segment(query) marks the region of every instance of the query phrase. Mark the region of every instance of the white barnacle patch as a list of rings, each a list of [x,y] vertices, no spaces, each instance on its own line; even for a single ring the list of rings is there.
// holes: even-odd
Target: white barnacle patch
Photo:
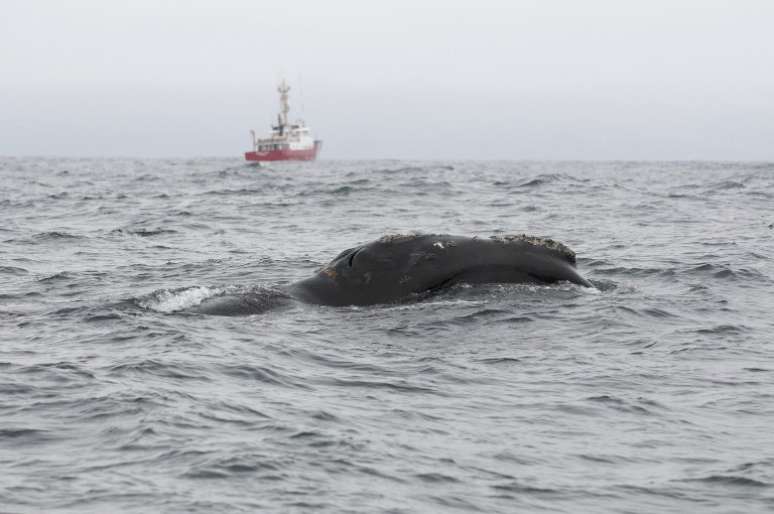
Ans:
[[[491,236],[490,239],[505,244],[509,243],[522,242],[535,246],[543,247],[552,250],[559,252],[564,255],[569,259],[574,262],[575,258],[575,252],[565,245],[557,241],[551,239],[523,234],[518,234],[514,235],[505,235]]]
[[[377,242],[384,243],[398,243],[413,240],[419,237],[420,233],[409,233],[407,234],[388,234],[381,237]]]

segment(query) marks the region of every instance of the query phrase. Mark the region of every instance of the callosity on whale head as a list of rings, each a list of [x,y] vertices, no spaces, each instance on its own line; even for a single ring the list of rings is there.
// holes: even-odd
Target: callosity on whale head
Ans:
[[[575,253],[564,245],[549,239],[523,235],[498,236],[486,238],[425,234],[421,235],[389,235],[367,244],[346,250],[340,254],[314,276],[290,286],[290,294],[303,301],[327,305],[365,305],[393,302],[414,294],[434,290],[457,283],[527,283],[548,284],[560,281],[568,281],[585,286],[594,287],[575,270]]]

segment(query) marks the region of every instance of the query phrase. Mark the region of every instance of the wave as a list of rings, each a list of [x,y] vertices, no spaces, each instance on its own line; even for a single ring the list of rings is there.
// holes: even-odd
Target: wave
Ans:
[[[58,273],[38,279],[38,282],[42,283],[55,282],[66,280],[72,280],[76,278],[76,275],[67,271],[63,271]]]
[[[514,480],[506,483],[493,485],[491,487],[496,490],[527,494],[556,494],[562,491],[556,489],[539,487],[520,483]]]
[[[453,476],[448,475],[438,472],[426,472],[424,473],[418,473],[413,475],[415,478],[424,482],[435,483],[457,483],[461,481]]]
[[[109,233],[114,234],[120,234],[133,235],[141,237],[150,237],[158,235],[169,234],[173,234],[178,233],[178,230],[157,228],[158,229],[148,229],[140,228],[136,229],[120,228],[116,228]]]
[[[741,280],[757,282],[769,280],[764,274],[754,268],[733,268],[724,264],[701,263],[688,268],[680,267],[631,267],[611,265],[603,261],[589,261],[589,267],[593,269],[595,274],[625,276],[629,278],[660,277],[672,280],[677,276],[708,276],[716,279],[735,280]],[[767,257],[752,255],[760,259],[767,259]]]
[[[423,172],[428,169],[433,169],[429,168],[414,166],[406,166],[404,167],[390,168],[386,168],[374,169],[372,173],[389,174],[418,174]]]
[[[374,187],[363,184],[356,184],[356,181],[352,181],[347,184],[340,185],[328,188],[318,188],[303,190],[299,191],[295,196],[299,197],[338,196],[348,196],[354,193],[370,192],[375,190]],[[390,192],[395,193],[393,191],[382,190],[383,193]]]
[[[554,179],[548,176],[541,177],[535,178],[519,184],[517,187],[527,188],[528,187],[534,187],[541,186],[554,181]]]
[[[458,324],[462,324],[477,323],[481,321],[497,322],[501,322],[505,321],[510,322],[519,322],[524,323],[533,321],[533,319],[528,316],[518,316],[514,317],[514,313],[510,311],[499,309],[485,308],[471,313],[455,317],[451,322]]]
[[[746,187],[744,183],[732,180],[729,180],[707,185],[709,190],[726,190],[741,189]]]
[[[340,186],[327,191],[324,193],[335,195],[347,195],[354,191],[356,189],[350,186],[344,185],[345,186]]]
[[[11,444],[15,446],[22,445],[37,445],[54,439],[54,437],[49,431],[45,430],[30,428],[2,428],[0,431],[0,443],[7,444]]]
[[[523,361],[521,359],[513,357],[491,357],[489,358],[476,359],[475,362],[489,365],[512,364],[519,364]]]
[[[114,365],[107,370],[109,374],[117,376],[125,376],[135,374],[147,374],[179,380],[196,380],[209,381],[210,379],[207,374],[200,368],[195,366],[184,364],[178,361],[173,363],[150,359],[144,359],[140,360],[135,360]]]
[[[772,486],[772,484],[754,479],[736,475],[708,475],[710,476],[681,480],[684,482],[698,482],[716,485],[734,486],[762,488],[767,488]]]
[[[441,396],[448,396],[447,393],[435,388],[409,384],[404,381],[396,382],[373,380],[364,380],[340,378],[321,378],[315,382],[328,386],[352,388],[361,388],[365,390],[374,389],[385,389],[400,393],[431,394]]]
[[[747,327],[739,325],[727,324],[722,324],[707,328],[697,329],[695,332],[699,334],[710,335],[722,335],[739,334],[747,331],[749,329]]]
[[[24,275],[28,274],[28,270],[20,267],[10,266],[0,266],[0,274],[20,275]]]
[[[43,242],[47,242],[56,241],[60,242],[81,240],[86,238],[85,236],[77,235],[62,231],[49,231],[45,232],[37,233],[27,238],[12,239],[4,241],[6,243],[37,244]]]
[[[144,297],[135,300],[136,305],[144,309],[164,313],[170,313],[184,310],[199,305],[205,300],[223,293],[222,289],[199,286],[176,289],[164,289],[158,290]]]
[[[267,366],[263,366],[247,364],[235,364],[219,366],[219,371],[224,374],[235,378],[248,381],[254,383],[259,382],[265,384],[301,389],[312,389],[292,375],[281,373]]]
[[[225,196],[238,195],[238,196],[245,195],[251,196],[254,195],[261,195],[266,193],[266,188],[250,188],[230,189],[226,189],[212,190],[201,193],[199,194],[204,195]]]
[[[84,238],[84,236],[73,234],[67,232],[57,231],[49,231],[36,234],[33,237],[33,239],[40,240],[54,240],[71,239],[75,240]]]
[[[188,311],[203,314],[226,316],[243,316],[262,313],[284,304],[291,298],[283,292],[278,290],[258,286],[246,288],[239,286],[214,287],[196,286],[183,288],[158,290],[148,295],[133,300],[134,304],[143,309],[167,314],[184,311]]]
[[[614,396],[605,394],[603,395],[587,397],[586,400],[594,403],[603,405],[617,411],[641,415],[649,415],[653,414],[651,410],[630,401]],[[650,402],[650,406],[657,405],[655,402]],[[641,397],[638,401],[642,401]]]
[[[61,384],[68,382],[87,379],[86,380],[94,379],[95,375],[83,366],[73,362],[62,361],[60,362],[43,363],[23,367],[18,370],[18,373],[43,375],[37,378],[38,381],[49,380]]]
[[[685,270],[685,273],[692,275],[710,275],[714,278],[722,279],[735,280],[755,281],[755,282],[768,280],[759,270],[744,268],[739,268],[733,269],[727,265],[703,263]]]
[[[563,173],[549,173],[545,174],[540,174],[530,179],[516,185],[516,187],[523,188],[533,188],[556,182],[588,182],[588,179],[584,179]]]

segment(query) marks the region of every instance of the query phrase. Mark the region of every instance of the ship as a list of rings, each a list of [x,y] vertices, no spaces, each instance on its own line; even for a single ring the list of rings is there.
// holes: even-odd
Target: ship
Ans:
[[[258,139],[254,130],[250,130],[253,149],[245,153],[245,159],[252,162],[287,161],[299,160],[304,161],[315,160],[322,146],[322,140],[315,140],[310,129],[301,119],[290,124],[288,116],[290,106],[288,93],[290,88],[284,79],[279,85],[277,89],[280,95],[280,112],[277,117],[277,124],[272,126],[272,131],[270,136]]]

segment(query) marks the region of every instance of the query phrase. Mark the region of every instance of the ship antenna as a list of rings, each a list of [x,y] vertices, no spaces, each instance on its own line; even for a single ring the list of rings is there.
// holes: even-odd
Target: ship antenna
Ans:
[[[280,94],[281,122],[281,126],[288,126],[288,113],[290,108],[289,106],[288,93],[290,89],[284,78],[278,87],[278,91]]]

